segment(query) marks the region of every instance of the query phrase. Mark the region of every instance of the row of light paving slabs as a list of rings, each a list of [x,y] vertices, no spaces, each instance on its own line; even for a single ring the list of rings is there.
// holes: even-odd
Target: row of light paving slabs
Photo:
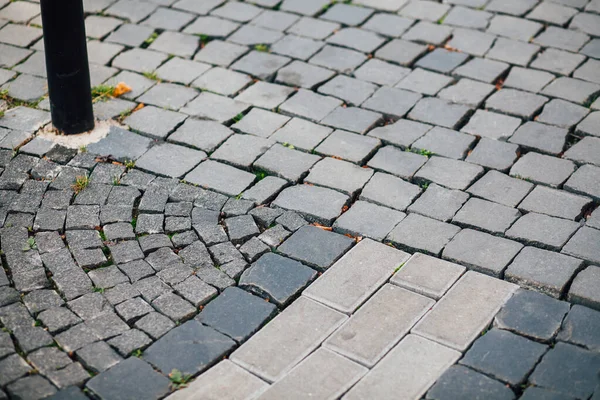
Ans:
[[[411,41],[393,40],[385,44],[377,36],[375,59],[345,47],[372,45],[370,34],[366,42],[351,40],[366,30],[343,29],[337,34],[336,22],[324,36],[334,34],[319,54],[307,64],[284,56],[252,50],[239,41],[265,32],[255,20],[226,41],[213,40],[195,56],[196,60],[232,68],[267,81],[305,88],[296,92],[291,87],[253,81],[243,74],[188,60],[199,39],[168,29],[146,50],[137,48],[153,30],[101,15],[88,17],[92,78],[96,84],[122,70],[110,84],[125,80],[135,90],[124,98],[95,103],[96,116],[107,119],[134,108],[136,99],[150,105],[130,116],[124,122],[141,135],[115,128],[104,141],[88,149],[121,160],[136,160],[136,168],[121,177],[124,167],[100,163],[92,173],[92,184],[74,199],[70,187],[80,172],[55,164],[90,169],[95,165],[94,156],[74,153],[35,138],[10,162],[11,150],[4,153],[7,229],[1,239],[7,276],[1,321],[13,333],[4,335],[7,354],[2,356],[2,386],[11,396],[42,397],[66,386],[59,396],[84,396],[77,387],[103,398],[163,398],[169,390],[167,377],[173,368],[195,376],[230,352],[299,295],[300,291],[350,249],[355,242],[340,233],[375,239],[412,253],[419,250],[547,294],[526,291],[514,295],[496,320],[498,326],[482,336],[460,361],[427,393],[428,398],[475,397],[459,391],[480,386],[489,398],[493,392],[502,399],[522,394],[524,381],[542,389],[525,389],[526,395],[549,398],[547,390],[586,399],[594,390],[597,369],[597,311],[570,305],[545,295],[598,308],[598,85],[594,83],[596,3],[576,5],[570,30],[550,26],[533,41],[525,44],[542,27],[523,19],[494,15],[497,38],[488,59],[474,47],[463,53],[429,48],[415,43],[432,41],[443,30],[440,46],[450,34],[446,23],[460,24],[460,13],[478,13],[462,7],[441,23],[416,23]],[[13,2],[0,12],[17,23],[7,25],[0,54],[10,95],[30,102],[46,92],[39,29],[23,25],[39,12],[28,2]],[[488,311],[459,344],[420,324],[391,355],[403,358],[406,345],[429,346],[438,343],[463,353],[516,287],[471,272],[455,284],[458,308],[450,297],[436,315],[454,315],[469,302],[460,299],[461,292],[483,296]],[[451,264],[410,261],[373,297],[373,301],[399,285],[433,300],[418,297],[420,305],[410,324],[393,329],[394,337],[382,342],[392,347],[465,271]],[[275,365],[261,336],[195,385],[189,395],[221,377],[242,377],[255,389],[251,397],[282,378],[326,337],[318,337],[293,358],[283,353],[279,372],[260,368],[260,358]],[[238,2],[191,5],[184,0],[175,9],[127,1],[86,2],[87,8],[139,21],[128,12],[151,8],[168,23],[186,2],[188,15],[212,13],[195,26],[205,29],[210,18],[221,24],[262,9]],[[336,297],[343,297],[324,281],[298,300],[290,316],[307,303],[321,323],[319,311],[338,310],[332,314],[332,331],[406,261],[405,254],[394,251],[393,261],[356,303],[341,308]],[[19,107],[0,120],[3,148],[17,148],[49,119],[47,113]],[[345,382],[345,391],[385,354],[385,345],[370,362],[330,341],[303,367],[311,371],[329,359],[348,362],[354,374]],[[344,25],[358,12],[364,21],[371,11],[339,3],[315,20],[306,17],[286,30],[303,37],[326,18],[341,19]],[[523,348],[516,360],[525,360],[515,374],[483,364],[475,349],[497,346],[496,365],[501,355]],[[394,38],[409,28],[386,30],[401,21],[391,14],[375,14],[364,28]],[[424,19],[433,8],[443,17],[450,7],[439,3],[414,2],[411,18]],[[295,52],[298,42],[284,41],[271,50],[300,60],[311,57]],[[180,178],[234,198],[152,177],[140,171]],[[374,260],[384,250],[365,238],[355,252]],[[461,48],[460,40],[481,33],[472,29],[454,28],[451,47]],[[158,68],[159,77],[179,84],[155,83],[136,73]],[[114,45],[135,35],[121,32],[146,28],[146,34],[136,44]],[[269,331],[293,337],[283,316]],[[285,0],[282,10],[304,13],[303,6],[312,4]],[[246,200],[298,212],[280,214],[267,207],[252,210]],[[335,74],[316,65],[355,75],[352,81],[342,75],[310,92]],[[356,386],[353,396],[361,397],[378,375]],[[420,397],[436,379],[423,383],[406,397]],[[470,292],[473,280],[499,297]],[[304,225],[311,221],[333,226],[337,234]],[[564,360],[577,359],[569,373],[557,373]],[[225,46],[235,50],[231,60],[218,60]],[[460,356],[449,351],[439,373]],[[573,79],[525,68],[533,58],[535,66]],[[458,84],[439,91],[453,80],[443,73],[462,76]],[[410,270],[420,269],[425,279],[415,283]],[[438,155],[401,151],[412,146]],[[491,84],[509,74],[499,92]],[[339,261],[338,271],[361,263]],[[38,164],[23,154],[49,157]],[[348,283],[359,288],[364,273]],[[394,64],[422,66],[410,71]],[[46,178],[48,185],[25,182]],[[381,1],[365,5],[385,9]],[[506,13],[520,4],[504,4]],[[321,14],[320,5],[306,14]],[[551,47],[538,56],[539,45]]]

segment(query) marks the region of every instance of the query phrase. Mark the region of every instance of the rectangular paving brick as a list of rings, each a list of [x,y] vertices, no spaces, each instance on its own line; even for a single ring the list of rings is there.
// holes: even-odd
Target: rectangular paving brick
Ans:
[[[394,274],[390,281],[392,283],[436,300],[439,300],[446,292],[461,276],[465,272],[466,268],[460,265],[441,260],[438,258],[420,253],[415,253],[405,264],[399,271]]]
[[[465,351],[471,343],[489,324],[498,311],[519,286],[483,275],[469,270],[455,285],[416,326],[411,332],[433,340],[461,351]]]
[[[297,364],[321,344],[321,342],[343,323],[348,318],[340,313],[302,296],[231,355],[230,360],[241,366],[269,382],[278,381]]]
[[[260,400],[299,399],[315,398],[322,399],[331,399],[338,398],[357,382],[369,370],[329,350],[321,348],[302,361],[298,366],[280,380],[274,384],[259,397]]]
[[[374,368],[356,385],[343,398],[347,400],[371,399],[386,400],[420,399],[427,390],[442,374],[448,368],[458,360],[460,353],[447,347],[415,335],[409,335],[404,339]]]
[[[372,368],[386,354],[435,303],[432,299],[389,284],[386,284],[368,301],[340,328],[325,342],[324,346],[366,366]]]
[[[224,360],[201,375],[185,388],[176,392],[167,398],[170,400],[191,400],[195,399],[218,400],[223,400],[246,399],[252,398],[259,393],[268,387],[266,383],[229,360]]]
[[[337,262],[305,291],[304,295],[342,312],[349,314],[353,312],[392,275],[396,268],[408,259],[409,254],[366,238],[356,246]]]

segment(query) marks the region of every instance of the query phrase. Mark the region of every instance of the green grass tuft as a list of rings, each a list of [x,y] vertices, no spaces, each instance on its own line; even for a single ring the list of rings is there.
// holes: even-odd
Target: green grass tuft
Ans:
[[[180,371],[174,368],[168,376],[171,382],[171,385],[173,389],[179,389],[187,386],[187,383],[191,380],[192,376],[188,374],[185,374]]]
[[[142,75],[148,79],[156,81],[158,81],[160,80],[157,75],[156,72],[150,72],[146,71],[148,72],[143,72]]]
[[[270,46],[266,44],[257,44],[254,46],[254,50],[261,52],[269,52],[270,48]]]
[[[93,102],[101,101],[105,101],[113,97],[113,95],[115,88],[114,86],[106,85],[100,85],[96,86],[91,89],[92,97]]]

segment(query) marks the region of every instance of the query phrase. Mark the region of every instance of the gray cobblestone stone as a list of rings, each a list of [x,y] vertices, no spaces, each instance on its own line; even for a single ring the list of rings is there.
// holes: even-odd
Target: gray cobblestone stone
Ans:
[[[397,225],[389,234],[386,239],[395,245],[408,251],[417,251],[438,256],[444,247],[460,230],[458,227],[416,214],[409,214],[406,218]]]
[[[558,159],[545,155],[531,152],[520,158],[510,170],[510,175],[516,177],[538,183],[549,185],[555,187],[560,186],[575,170],[575,165],[571,161]]]
[[[303,152],[297,151],[279,144],[275,144],[259,158],[253,164],[255,168],[275,174],[279,177],[292,182],[296,182],[306,175],[309,169],[320,159],[317,155],[307,154]]]
[[[427,161],[427,157],[407,151],[402,151],[392,146],[385,146],[378,150],[374,157],[368,162],[368,166],[376,170],[383,170],[404,179],[410,180],[413,176]]]
[[[446,247],[442,255],[445,259],[464,264],[480,272],[497,277],[501,276],[504,270],[508,264],[522,248],[524,246],[519,243],[470,229],[464,229],[456,235]],[[487,248],[485,253],[478,252],[472,250],[479,248]]]
[[[574,280],[569,290],[568,299],[569,301],[600,310],[600,300],[594,289],[600,276],[600,269],[596,266],[588,266],[587,268],[579,273]]]

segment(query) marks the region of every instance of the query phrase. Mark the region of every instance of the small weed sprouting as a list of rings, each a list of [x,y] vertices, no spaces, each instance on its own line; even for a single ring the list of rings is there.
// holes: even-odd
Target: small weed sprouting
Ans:
[[[105,290],[104,288],[94,287],[93,290],[95,292],[102,294],[106,291]]]
[[[123,123],[123,121],[133,113],[133,110],[124,110],[126,111],[122,111],[116,119],[119,123]]]
[[[80,154],[81,153],[87,153],[88,149],[87,151],[87,146],[83,145],[79,147]]]
[[[143,43],[143,46],[147,47],[154,42],[159,35],[157,32],[153,32]]]
[[[75,183],[71,186],[75,193],[78,194],[82,191],[88,186],[90,182],[90,178],[88,176],[84,175],[82,176],[77,176],[75,180]]]
[[[131,224],[134,230],[136,229],[137,223],[137,218],[133,218],[131,222]]]
[[[157,72],[149,72],[147,71],[142,73],[142,75],[148,79],[156,81],[159,81],[159,79],[156,73]]]
[[[0,118],[4,117],[5,113],[3,110],[0,110]]]
[[[240,113],[236,115],[233,119],[234,122],[237,123],[241,121],[244,117],[244,114]]]
[[[209,42],[212,40],[211,37],[205,34],[201,34],[199,35],[200,41],[202,46],[204,46]]]
[[[97,86],[96,86],[91,89],[93,102],[104,101],[105,101],[113,97],[113,95],[115,88],[114,86],[106,85],[99,85]]]
[[[134,168],[135,166],[135,161],[131,160],[127,160],[125,161],[125,165],[128,171]]]
[[[132,356],[140,358],[142,355],[142,351],[139,349],[134,350],[131,354]]]
[[[186,387],[188,382],[191,380],[191,375],[187,374],[184,374],[180,371],[174,368],[168,376],[171,382],[171,385],[174,390]]]
[[[395,269],[394,274],[398,272],[405,264],[405,262],[402,263]]]
[[[287,143],[282,143],[283,146],[293,150],[294,148],[295,150],[295,146],[292,145],[286,142]]]
[[[427,183],[423,183],[419,185],[423,190],[426,190],[428,188],[429,184],[428,181]]]
[[[28,251],[33,249],[37,249],[37,245],[35,239],[36,238],[31,237],[29,238],[28,238],[26,243],[23,248],[23,251]]]
[[[254,50],[261,52],[269,52],[270,48],[269,45],[265,44],[257,44],[254,46]]]
[[[118,176],[114,176],[112,182],[113,186],[119,186],[121,182],[120,178]]]
[[[101,230],[98,231],[100,237],[103,242],[107,241],[107,239],[105,233]]]
[[[428,150],[424,149],[419,149],[411,148],[413,149],[406,148],[405,150],[406,152],[410,152],[428,157],[428,158],[435,154],[434,153]]]
[[[43,97],[33,101],[25,101],[14,98],[9,95],[9,91],[6,89],[0,91],[0,100],[5,100],[6,104],[9,109],[14,108],[19,106],[23,106],[31,108],[36,108],[43,99]],[[2,114],[1,117],[5,114],[2,110]]]
[[[260,171],[256,171],[255,174],[257,178],[257,181],[261,181],[263,179],[267,176],[267,173],[265,171],[259,170]]]

